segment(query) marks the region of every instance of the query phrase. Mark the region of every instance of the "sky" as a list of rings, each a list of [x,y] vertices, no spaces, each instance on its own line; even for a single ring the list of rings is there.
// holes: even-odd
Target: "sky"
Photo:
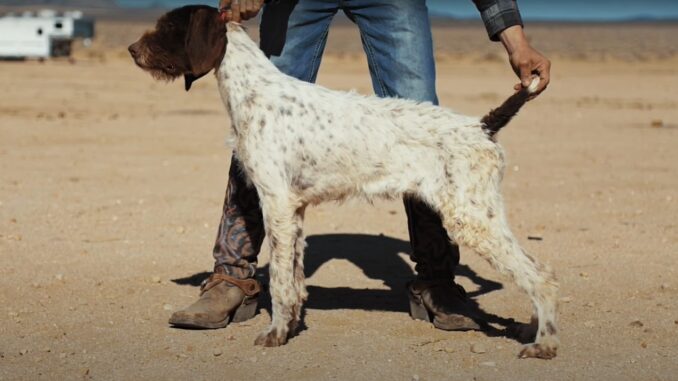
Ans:
[[[517,0],[524,19],[529,20],[557,20],[580,21],[610,21],[643,18],[678,19],[678,0]],[[477,18],[478,14],[471,0],[428,0],[427,3],[432,14],[436,16],[448,16],[460,18]],[[119,5],[131,7],[146,7],[160,4],[169,8],[187,4],[201,4],[217,5],[217,0],[202,1],[198,0],[115,0]]]

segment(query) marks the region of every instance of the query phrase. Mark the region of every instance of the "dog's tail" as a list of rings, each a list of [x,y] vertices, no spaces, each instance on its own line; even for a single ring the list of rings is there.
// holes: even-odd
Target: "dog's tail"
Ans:
[[[535,77],[527,88],[523,88],[508,98],[502,105],[497,108],[492,110],[481,119],[482,127],[485,132],[490,136],[493,136],[511,120],[537,89],[540,81],[539,77]]]

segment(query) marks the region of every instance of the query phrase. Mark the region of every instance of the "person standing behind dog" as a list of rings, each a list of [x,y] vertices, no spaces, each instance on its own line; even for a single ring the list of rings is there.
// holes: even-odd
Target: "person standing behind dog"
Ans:
[[[308,82],[315,82],[332,18],[341,10],[359,27],[374,90],[379,97],[398,97],[438,104],[435,85],[435,69],[431,28],[425,0],[274,0],[264,5],[264,0],[219,0],[224,22],[245,20],[255,17],[263,6],[260,28],[260,47],[281,72]],[[199,300],[188,307],[173,314],[169,323],[179,327],[202,328],[223,328],[230,322],[247,320],[256,314],[257,294],[261,288],[255,276],[258,255],[264,238],[263,219],[256,190],[248,188],[234,156],[231,166],[222,217],[213,253],[215,261],[214,274],[203,283]],[[459,262],[459,248],[451,243],[438,215],[422,202],[412,198],[405,198],[404,202],[407,215],[410,239],[417,278],[408,285],[412,318],[431,319],[435,327],[446,330],[479,329],[479,319],[467,302],[465,291],[454,282],[454,271]],[[529,86],[533,74],[542,78],[535,95],[546,89],[550,79],[550,61],[529,45],[523,30],[521,17],[515,0],[474,0],[491,40],[502,42],[508,54],[510,65],[520,79],[514,90]]]

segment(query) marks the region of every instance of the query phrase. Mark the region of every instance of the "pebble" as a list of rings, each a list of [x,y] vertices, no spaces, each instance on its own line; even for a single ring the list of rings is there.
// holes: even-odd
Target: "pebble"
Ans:
[[[629,325],[629,326],[637,328],[643,327],[645,325],[639,320],[633,320]]]
[[[151,281],[154,283],[161,283],[161,278],[159,276],[155,276],[151,278]]]
[[[56,274],[55,277],[56,280],[61,281],[64,279],[64,275],[62,274]]]
[[[478,344],[472,344],[470,348],[470,350],[472,353],[481,354],[486,353],[486,350],[482,345]]]
[[[221,356],[223,353],[223,351],[219,349],[217,349],[213,351],[213,355],[216,357]]]
[[[22,356],[26,355],[28,353],[28,349],[23,349],[19,351],[19,354]]]
[[[569,303],[574,300],[573,299],[573,298],[569,296],[565,296],[567,297],[563,297],[559,299],[560,302],[565,303]]]
[[[648,344],[645,342],[641,342],[640,346],[645,349],[646,347],[647,349]]]
[[[480,365],[483,366],[490,367],[494,367],[496,366],[496,362],[490,361],[486,361],[488,362],[481,362]]]
[[[651,122],[651,127],[656,128],[662,128],[664,125],[664,123],[662,119],[653,119]]]
[[[186,230],[185,227],[181,226],[179,227],[177,227],[176,230],[177,233],[181,234],[185,233]]]
[[[167,311],[171,311],[173,310],[173,306],[169,304],[164,304],[163,307],[164,310]]]
[[[592,302],[588,302],[583,305],[586,307],[594,307],[595,305],[596,304]]]
[[[414,381],[420,381],[420,379],[419,375],[416,375],[416,374],[412,376],[411,380]]]

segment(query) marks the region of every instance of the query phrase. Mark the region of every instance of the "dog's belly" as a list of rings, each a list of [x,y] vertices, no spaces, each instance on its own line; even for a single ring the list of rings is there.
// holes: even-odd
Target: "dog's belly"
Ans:
[[[366,147],[353,148],[362,153],[357,156],[339,149],[325,150],[306,152],[304,160],[293,162],[286,166],[287,176],[296,192],[309,203],[318,203],[323,201],[338,200],[353,196],[361,196],[369,199],[378,198],[393,198],[406,193],[418,193],[418,189],[425,181],[428,173],[428,178],[433,178],[433,173],[441,173],[442,164],[439,157],[424,147],[414,148],[396,144],[390,145],[377,143]],[[404,161],[404,156],[410,159]]]

